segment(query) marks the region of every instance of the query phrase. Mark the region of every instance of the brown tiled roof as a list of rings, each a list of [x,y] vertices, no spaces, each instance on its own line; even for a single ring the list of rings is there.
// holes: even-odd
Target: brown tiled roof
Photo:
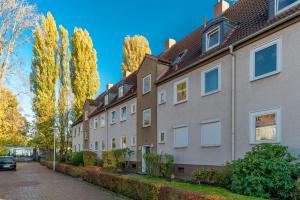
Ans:
[[[223,43],[217,47],[206,52],[203,51],[201,42],[203,26],[200,27],[190,34],[178,42],[169,49],[158,56],[160,59],[167,60],[171,63],[177,56],[181,52],[186,49],[188,49],[186,54],[181,61],[176,67],[170,67],[164,74],[160,76],[158,82],[160,82],[170,77],[175,74],[178,70],[183,69],[190,65],[196,61],[204,58],[226,47],[237,42],[274,23],[281,19],[294,13],[300,10],[300,4],[293,7],[284,12],[269,19],[269,5],[268,0],[241,0],[229,8],[222,16],[227,18],[230,21],[235,23],[235,26],[225,39]]]
[[[78,117],[76,121],[72,124],[72,127],[82,122],[83,120],[83,115],[82,115]]]
[[[107,91],[104,92],[98,96],[95,100],[96,103],[97,101],[97,106],[89,115],[89,117],[95,116],[104,110],[122,102],[136,95],[137,85],[137,72],[133,72],[132,74],[125,78],[120,81]],[[104,103],[105,95],[109,93],[107,92],[114,92],[112,93],[118,94],[118,89],[121,84],[129,84],[133,86],[120,98],[116,94],[116,97],[110,101],[108,105],[105,106]]]

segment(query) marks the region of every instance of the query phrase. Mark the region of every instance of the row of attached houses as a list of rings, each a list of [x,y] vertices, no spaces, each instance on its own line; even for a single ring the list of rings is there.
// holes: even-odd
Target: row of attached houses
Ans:
[[[295,155],[300,155],[300,93],[298,88],[300,81],[300,0],[241,0],[230,7],[226,1],[218,1],[214,10],[215,17],[178,42],[169,38],[165,44],[165,50],[158,56],[146,55],[138,70],[130,75],[126,74],[120,82],[114,85],[108,85],[107,90],[94,100],[87,100],[84,106],[83,114],[73,125],[73,151],[94,150],[101,157],[102,151],[127,147],[131,148],[135,152],[131,158],[133,168],[145,173],[146,166],[142,156],[147,152],[167,153],[173,155],[176,163],[174,171],[178,175],[190,175],[195,168],[202,167],[222,168],[226,162],[240,158],[256,144],[265,143],[278,143],[288,146],[291,153]]]

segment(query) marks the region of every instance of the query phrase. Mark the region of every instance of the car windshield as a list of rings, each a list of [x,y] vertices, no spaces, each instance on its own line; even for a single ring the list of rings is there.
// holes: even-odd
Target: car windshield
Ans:
[[[13,161],[13,158],[11,157],[0,157],[0,162],[9,162]]]

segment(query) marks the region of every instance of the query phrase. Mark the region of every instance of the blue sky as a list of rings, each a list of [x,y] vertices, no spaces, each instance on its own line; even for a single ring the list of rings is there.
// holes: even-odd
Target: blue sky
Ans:
[[[214,5],[218,0],[208,0],[204,1],[198,0],[154,0],[150,1],[136,0],[112,0],[110,1],[98,0],[30,0],[30,2],[36,3],[40,13],[45,14],[49,11],[52,13],[58,25],[62,24],[71,34],[75,27],[81,27],[88,30],[93,40],[94,47],[97,51],[98,57],[98,70],[100,77],[101,85],[98,93],[103,92],[107,83],[115,83],[121,79],[122,45],[125,36],[129,35],[132,36],[136,34],[144,35],[148,39],[153,55],[158,55],[163,49],[163,45],[166,39],[170,37],[178,41],[203,24],[203,16],[207,16],[208,19],[212,18]],[[28,44],[19,49],[22,61],[21,70],[25,77],[30,75],[31,67],[31,44]],[[18,95],[22,110],[26,114],[31,114],[31,99],[30,94]],[[21,90],[29,91],[29,86],[17,80],[14,84],[11,82],[7,84],[17,93]]]

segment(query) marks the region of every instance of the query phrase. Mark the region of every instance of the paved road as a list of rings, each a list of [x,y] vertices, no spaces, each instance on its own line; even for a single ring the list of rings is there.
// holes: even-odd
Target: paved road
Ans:
[[[62,174],[53,172],[45,167],[41,166],[37,163],[18,163],[16,172],[12,171],[0,171],[0,200],[97,200],[121,200],[122,198],[91,184],[85,182]]]

